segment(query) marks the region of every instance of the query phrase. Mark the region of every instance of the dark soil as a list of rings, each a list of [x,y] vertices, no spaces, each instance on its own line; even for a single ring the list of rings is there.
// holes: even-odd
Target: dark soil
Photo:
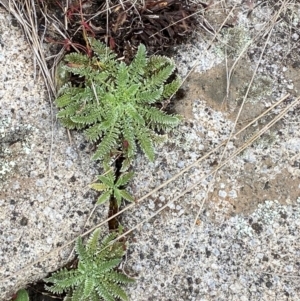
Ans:
[[[45,290],[45,283],[43,282],[36,282],[38,283],[34,284],[27,288],[27,289],[29,296],[29,300],[32,301],[54,301],[63,300],[64,296],[55,295],[55,296]]]
[[[41,36],[43,33],[43,29],[47,28],[45,35],[45,40],[54,45],[54,51],[58,52],[59,48],[64,47],[67,52],[74,51],[75,47],[84,51],[88,51],[87,37],[93,37],[104,42],[121,57],[129,62],[135,54],[137,46],[142,42],[147,48],[148,54],[167,54],[172,47],[186,41],[191,35],[197,24],[194,14],[200,7],[185,0],[176,0],[158,1],[146,0],[144,6],[140,4],[132,5],[132,1],[123,1],[123,5],[117,0],[110,1],[110,9],[108,14],[105,0],[94,1],[86,0],[72,2],[67,9],[65,6],[65,1],[59,0],[57,1],[49,0],[37,5],[39,9],[39,26],[41,30]],[[53,16],[58,22],[59,29],[68,38],[64,39],[60,33],[54,28],[47,25],[44,15]]]

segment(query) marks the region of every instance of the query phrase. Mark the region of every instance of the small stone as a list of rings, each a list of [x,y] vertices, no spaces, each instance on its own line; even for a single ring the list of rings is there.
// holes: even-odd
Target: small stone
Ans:
[[[20,225],[22,226],[26,226],[28,223],[28,218],[27,218],[23,216],[21,220],[20,221]]]
[[[216,257],[220,255],[220,251],[218,249],[214,248],[212,251],[212,252]]]
[[[156,209],[155,208],[155,205],[153,201],[151,200],[148,205],[148,208],[152,210]]]
[[[266,287],[268,288],[272,287],[273,283],[272,285],[272,282],[268,281],[267,283],[266,281]]]
[[[37,180],[35,184],[37,185],[35,186],[42,187],[45,185],[44,180],[45,179],[41,179]]]
[[[168,207],[171,209],[175,209],[175,207],[174,203],[170,203],[169,205],[168,203]]]
[[[16,181],[13,185],[13,189],[16,190],[18,190],[20,187],[20,185],[18,181]]]
[[[47,244],[52,245],[53,241],[54,240],[50,237],[49,236],[46,240]]]
[[[184,166],[184,162],[183,161],[179,161],[177,164],[178,169],[179,168],[183,168]]]
[[[226,191],[222,190],[219,190],[219,195],[218,193],[219,197],[225,198],[227,195]]]
[[[66,168],[70,168],[73,164],[74,163],[70,160],[66,160],[65,162],[65,166]]]
[[[243,288],[239,283],[235,283],[231,285],[230,286],[229,288],[234,292],[238,292],[242,290]]]
[[[233,198],[237,198],[237,192],[235,190],[231,190],[231,192],[230,190],[228,194],[229,196],[229,197]]]
[[[43,202],[44,201],[44,197],[40,195],[39,194],[36,198],[38,202]]]
[[[293,270],[293,265],[287,265],[286,267],[285,265],[285,270],[288,272],[292,272]]]

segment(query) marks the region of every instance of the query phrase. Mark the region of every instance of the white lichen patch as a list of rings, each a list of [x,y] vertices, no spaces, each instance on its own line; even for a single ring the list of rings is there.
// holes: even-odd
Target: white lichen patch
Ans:
[[[256,103],[257,101],[261,101],[263,97],[270,96],[272,92],[273,82],[271,78],[266,76],[261,75],[256,77],[255,78],[252,84],[248,93],[247,100],[251,102],[252,103]],[[241,93],[239,93],[243,96],[245,95],[248,89],[249,85],[249,83],[244,83],[242,87],[239,89],[241,89]],[[241,97],[236,100],[238,101],[242,101],[244,97]]]
[[[216,48],[216,52],[222,57],[227,56],[230,58],[235,58],[241,54],[251,45],[252,41],[248,30],[241,26],[235,26],[237,27],[227,28],[222,30],[222,39],[219,44]]]

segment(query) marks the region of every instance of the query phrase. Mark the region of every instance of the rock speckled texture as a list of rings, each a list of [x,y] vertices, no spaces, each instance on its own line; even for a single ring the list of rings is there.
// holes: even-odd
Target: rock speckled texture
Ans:
[[[256,142],[229,162],[213,178],[212,173],[220,162],[221,148],[191,168],[166,186],[123,214],[122,223],[128,230],[143,222],[128,238],[130,243],[123,267],[126,273],[137,278],[137,282],[127,288],[131,301],[188,301],[260,301],[264,300],[295,301],[300,300],[300,244],[300,162],[299,153],[300,129],[298,105]],[[85,172],[78,167],[78,154],[68,143],[63,129],[55,124],[52,165],[53,178],[49,178],[47,167],[51,137],[50,107],[44,97],[43,87],[37,88],[32,79],[21,80],[14,71],[9,81],[1,83],[1,151],[5,153],[6,167],[0,171],[1,175],[13,174],[26,176],[22,180],[15,179],[3,188],[0,199],[1,239],[3,243],[0,252],[0,286],[4,300],[4,292],[18,289],[28,275],[33,275],[29,280],[44,276],[47,271],[61,264],[54,256],[47,263],[30,268],[21,276],[16,272],[27,263],[48,252],[59,243],[63,243],[80,232],[86,215],[92,206],[93,197],[81,198],[95,173],[84,149],[81,154],[81,164]],[[154,189],[212,150],[229,137],[239,108],[266,40],[266,34],[259,36],[260,31],[280,8],[271,0],[255,7],[248,17],[252,1],[215,1],[215,7],[206,11],[206,19],[215,30],[219,29],[233,5],[237,4],[218,38],[209,49],[211,34],[201,26],[192,43],[179,47],[176,59],[180,75],[185,76],[192,66],[197,62],[196,72],[191,74],[184,86],[186,96],[171,107],[184,115],[185,120],[178,128],[169,133],[166,143],[156,148],[156,160],[151,164],[139,153],[134,164],[135,177],[129,188],[137,199]],[[289,91],[292,97],[227,144],[226,158],[248,140],[253,133],[262,128],[299,94],[300,55],[299,48],[300,9],[298,4],[286,6],[281,19],[276,24],[236,128],[240,129],[264,111]],[[3,43],[0,61],[8,74],[10,69],[17,70],[17,66],[7,67],[5,50],[17,52],[18,62],[28,69],[29,76],[33,74],[30,52],[26,46],[12,47],[16,41],[15,32],[22,41],[21,33],[9,25],[7,14],[1,13],[1,21],[9,31],[1,31]],[[227,74],[224,53],[228,55],[226,62],[229,69],[247,42],[249,47],[232,77],[227,97]],[[20,121],[22,118],[41,120],[42,128]],[[26,194],[18,195],[21,185],[32,186],[32,191],[24,190]],[[83,141],[79,134],[73,138],[79,150]],[[11,137],[24,137],[12,144],[7,140],[8,132]],[[39,109],[31,103],[35,95],[40,99]],[[28,62],[23,62],[19,53],[21,48]],[[42,154],[32,157],[33,150],[39,150]],[[12,159],[15,153],[22,154],[17,161]],[[8,199],[4,194],[5,190],[14,196]],[[16,113],[18,124],[11,124]],[[75,231],[62,232],[62,228]],[[187,239],[186,248],[179,259]],[[27,84],[28,91],[22,91]],[[17,100],[22,95],[24,100]]]
[[[156,300],[197,301],[296,300],[300,300],[300,268],[299,261],[300,247],[298,240],[300,233],[299,215],[300,211],[300,198],[299,143],[300,133],[299,104],[264,135],[220,170],[213,180],[211,173],[220,161],[220,150],[214,153],[178,178],[143,201],[134,210],[130,210],[123,221],[129,229],[143,222],[133,233],[126,266],[138,279],[136,284],[130,287],[131,300],[147,301]],[[265,39],[255,38],[261,28],[276,12],[271,4],[255,9],[250,18],[245,18],[245,12],[249,8],[245,2],[235,10],[236,24],[240,26],[222,30],[221,36],[237,44],[227,57],[228,69],[232,66],[231,58],[235,59],[247,41],[251,41],[250,48],[240,60],[235,73],[232,77],[229,97],[225,98],[227,85],[224,43],[216,43],[208,50],[209,41],[202,31],[199,38],[179,49],[177,57],[178,70],[183,77],[196,64],[195,72],[190,75],[184,85],[186,96],[174,106],[185,118],[185,123],[169,134],[167,144],[156,149],[156,163],[148,163],[139,155],[134,166],[136,176],[131,186],[132,192],[139,198],[150,192],[186,167],[212,150],[228,137],[232,129],[238,110],[264,45]],[[257,72],[254,82],[236,128],[240,129],[289,92],[294,100],[299,94],[299,77],[295,75],[295,70],[299,71],[299,52],[292,50],[288,60],[289,44],[294,37],[288,34],[286,22],[278,22]],[[225,157],[226,158],[277,115],[288,103],[284,103],[229,143]],[[286,12],[291,23],[299,28],[300,5],[291,6]],[[217,18],[210,18],[208,10],[212,27],[218,29]],[[240,1],[228,1],[228,11],[233,3],[240,5]],[[179,259],[187,239],[187,244],[183,256]],[[224,13],[219,26],[228,14]],[[154,217],[156,211],[166,207]],[[213,184],[212,189],[208,191],[209,184]],[[178,263],[178,268],[171,277]],[[206,195],[207,199],[201,208]],[[220,6],[218,13],[222,14]],[[193,231],[189,237],[191,227]]]
[[[220,300],[299,300],[300,296],[299,273],[299,236],[300,198],[294,206],[282,206],[278,202],[268,201],[258,207],[256,211],[246,217],[237,215],[221,223],[212,223],[209,216],[202,214],[189,241],[183,257],[180,262],[175,277],[171,280],[171,276],[193,221],[197,207],[193,206],[182,215],[178,214],[164,216],[160,215],[146,223],[141,229],[135,232],[134,237],[136,242],[131,244],[127,263],[138,276],[137,284],[130,289],[131,300],[193,300],[197,301]],[[178,211],[174,208],[173,213]]]
[[[70,144],[66,130],[57,123],[51,113],[51,107],[42,81],[34,78],[33,57],[32,53],[24,38],[20,29],[12,26],[10,17],[7,12],[1,9],[0,14],[0,111],[0,238],[1,242],[0,253],[0,300],[7,300],[18,289],[35,280],[39,279],[64,264],[69,254],[69,249],[53,254],[46,260],[23,269],[29,264],[47,254],[55,248],[74,238],[83,231],[84,224],[88,217],[95,201],[95,195],[86,187],[95,177],[96,169],[90,158],[87,145],[82,136],[74,134],[73,139],[74,145]],[[107,210],[102,208],[93,218],[95,222],[103,220]]]

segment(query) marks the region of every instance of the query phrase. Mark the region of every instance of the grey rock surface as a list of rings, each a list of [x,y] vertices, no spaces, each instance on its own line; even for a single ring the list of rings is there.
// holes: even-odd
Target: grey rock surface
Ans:
[[[247,17],[252,1],[215,1],[215,9],[207,10],[205,18],[216,31],[220,27],[233,5],[237,4],[228,23],[220,35],[220,39],[209,48],[212,36],[200,26],[192,42],[179,48],[176,58],[179,72],[184,77],[196,62],[195,72],[191,74],[184,85],[185,97],[174,104],[174,109],[186,118],[176,130],[168,133],[167,143],[156,148],[156,161],[151,163],[138,153],[134,166],[135,176],[129,188],[137,199],[152,191],[190,165],[195,164],[180,176],[123,214],[122,223],[128,229],[136,228],[128,238],[130,245],[122,268],[128,275],[136,277],[137,282],[127,288],[131,301],[169,300],[222,301],[300,300],[299,236],[300,232],[300,169],[299,146],[300,138],[299,105],[289,112],[263,136],[241,153],[233,158],[213,177],[212,172],[219,163],[223,147],[216,151],[197,164],[195,162],[213,150],[229,137],[242,99],[248,86],[266,39],[260,36],[260,29],[269,22],[278,9],[271,0],[258,7]],[[80,151],[80,144],[84,142],[79,134],[73,138],[79,152],[72,148],[63,129],[56,122],[52,131],[51,107],[45,98],[43,84],[38,89],[32,78],[33,72],[29,48],[21,45],[22,36],[20,31],[10,25],[8,14],[1,12],[1,23],[9,32],[3,30],[0,62],[10,79],[1,83],[1,151],[5,154],[0,173],[7,177],[1,191],[0,204],[1,239],[3,243],[0,249],[0,278],[1,298],[25,284],[44,275],[50,270],[62,265],[68,254],[68,250],[32,267],[29,263],[48,253],[59,244],[69,240],[80,233],[93,201],[93,196],[81,197],[88,191],[86,187],[95,173],[86,150]],[[289,92],[291,97],[228,144],[225,159],[248,140],[251,135],[277,116],[280,110],[300,95],[298,36],[300,13],[299,5],[290,5],[284,11],[290,23],[283,17],[275,26],[238,123],[236,129],[240,129]],[[228,70],[248,43],[249,47],[232,76],[229,94],[226,98]],[[19,61],[23,62],[21,78],[16,78],[16,62],[6,59],[15,50]],[[51,144],[53,149],[50,176],[48,166]],[[93,223],[105,218],[99,211]],[[19,276],[17,272],[28,264],[28,268]],[[41,102],[38,107],[32,103],[37,99]],[[27,56],[27,62],[22,61],[22,55]],[[31,88],[23,93],[26,84]],[[23,72],[29,76],[24,81]],[[53,145],[50,137],[54,133]]]
[[[55,119],[56,112],[51,107],[43,82],[34,71],[33,60],[33,55],[20,29],[13,26],[9,14],[0,8],[0,162],[0,300],[6,300],[20,288],[31,282],[41,278],[64,264],[70,253],[70,248],[53,254],[45,260],[35,265],[29,265],[71,239],[83,232],[84,225],[94,205],[95,196],[86,185],[92,182],[97,170],[95,164],[91,162],[87,144],[81,135],[73,135],[71,145],[66,130],[57,123]],[[106,214],[106,207],[92,216],[93,221],[87,224],[87,228],[96,221],[103,220]]]
[[[201,29],[189,44],[179,47],[177,57],[178,69],[183,78],[194,65],[194,71],[184,83],[185,97],[174,104],[175,109],[185,116],[185,122],[169,135],[167,144],[156,148],[156,163],[148,163],[139,155],[135,165],[136,175],[131,187],[138,200],[180,173],[186,167],[194,163],[192,167],[170,183],[140,202],[137,207],[127,212],[124,222],[129,229],[135,228],[128,254],[126,265],[137,278],[137,283],[129,288],[131,300],[147,301],[158,300],[195,301],[300,300],[300,286],[299,245],[300,229],[299,219],[300,199],[299,143],[300,139],[299,103],[265,134],[247,149],[232,159],[213,177],[212,172],[219,163],[223,147],[195,165],[196,160],[203,157],[227,139],[233,128],[239,106],[248,87],[266,39],[259,36],[259,30],[278,12],[269,1],[265,6],[254,8],[250,18],[245,18],[251,1],[231,1],[223,2],[214,1],[215,6],[204,15],[215,30],[219,29],[234,4],[239,4],[233,12],[234,27],[222,30],[218,41],[209,48],[212,36]],[[259,115],[287,93],[291,93],[290,103],[300,96],[299,82],[299,52],[289,45],[299,46],[299,36],[293,43],[293,35],[288,32],[288,25],[280,20],[274,28],[242,112],[236,127],[235,132]],[[273,119],[288,103],[283,103],[229,143],[225,155],[226,159],[255,133]],[[290,17],[290,26],[299,28],[300,5],[285,6],[285,14]],[[228,97],[226,97],[228,72],[246,44],[250,47],[240,58],[230,82]]]

